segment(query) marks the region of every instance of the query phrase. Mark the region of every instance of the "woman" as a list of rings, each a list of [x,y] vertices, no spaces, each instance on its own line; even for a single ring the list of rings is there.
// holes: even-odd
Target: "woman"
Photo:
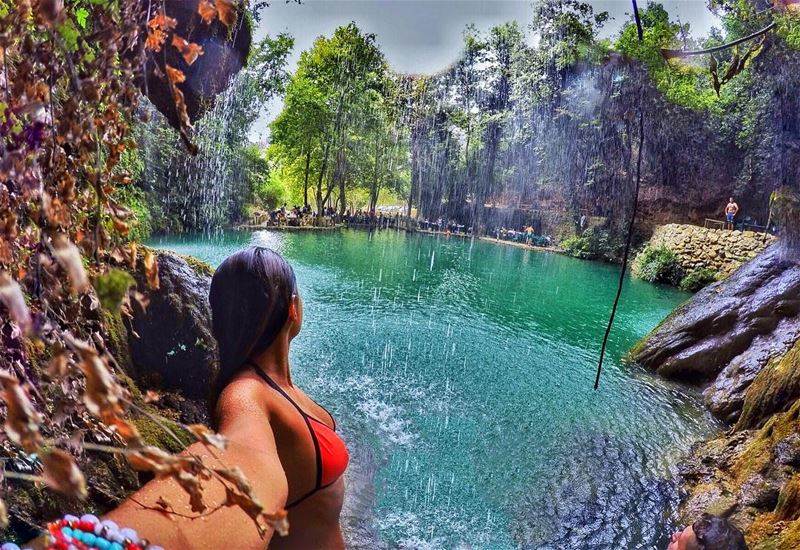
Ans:
[[[214,455],[198,443],[189,448],[209,467],[239,467],[251,483],[256,495],[267,512],[287,508],[289,525],[289,535],[260,537],[253,523],[241,508],[224,506],[225,492],[221,483],[211,480],[204,488],[204,500],[212,512],[200,517],[190,511],[185,494],[174,480],[152,481],[107,517],[119,525],[137,529],[138,535],[168,550],[241,548],[342,549],[344,545],[339,523],[344,493],[343,475],[349,459],[345,445],[335,432],[335,422],[330,413],[292,383],[289,361],[289,346],[302,327],[303,309],[292,268],[279,254],[266,248],[250,247],[227,258],[213,275],[210,294],[214,335],[219,345],[220,371],[213,391],[211,409],[218,431],[230,441],[227,450]],[[159,510],[166,502],[174,513],[166,515]]]

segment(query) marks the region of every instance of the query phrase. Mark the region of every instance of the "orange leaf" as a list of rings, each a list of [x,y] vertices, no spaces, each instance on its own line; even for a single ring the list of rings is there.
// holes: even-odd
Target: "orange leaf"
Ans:
[[[228,440],[225,437],[214,432],[202,424],[193,424],[187,427],[200,441],[213,446],[221,450],[227,449]]]
[[[166,70],[167,76],[172,85],[182,83],[185,81],[185,74],[181,71],[169,65],[166,65]]]
[[[143,261],[148,287],[152,290],[158,290],[160,287],[158,265],[155,254],[150,249],[146,249],[144,253]]]
[[[161,48],[165,41],[167,36],[164,32],[159,29],[155,29],[148,32],[145,44],[146,49],[156,52],[160,52]]]
[[[167,31],[175,28],[177,24],[176,19],[170,17],[163,13],[159,13],[152,18],[148,23],[148,27],[152,29],[159,29]]]
[[[198,13],[202,19],[206,24],[210,24],[217,16],[217,11],[213,4],[208,0],[200,0],[198,7]]]
[[[185,61],[188,65],[192,65],[197,58],[204,53],[202,47],[195,43],[188,42],[177,34],[173,34],[172,44],[182,55]]]
[[[20,446],[29,453],[34,452],[41,442],[41,435],[39,431],[39,427],[43,420],[41,415],[35,410],[32,403],[16,378],[6,371],[0,371],[0,381],[4,390],[4,400],[6,407],[5,431],[11,441]]]
[[[83,500],[87,497],[87,493],[86,482],[84,476],[76,464],[72,456],[65,452],[59,449],[54,449],[39,456],[43,466],[43,476],[47,485],[52,489],[65,495]]]
[[[68,238],[65,234],[58,234],[52,240],[55,258],[59,264],[66,272],[74,292],[81,293],[85,291],[91,286],[83,265],[79,250]]]
[[[8,526],[8,513],[7,508],[4,501],[0,498],[0,527],[5,528]]]
[[[147,390],[147,391],[144,398],[145,403],[154,403],[159,401],[160,399],[160,395],[156,392],[153,390]]]
[[[216,4],[220,21],[224,24],[229,27],[235,23],[237,18],[235,3],[231,0],[216,0]]]
[[[15,322],[25,331],[31,326],[31,319],[30,312],[25,300],[21,287],[6,271],[0,272],[0,302],[5,306],[9,313],[11,319]]]

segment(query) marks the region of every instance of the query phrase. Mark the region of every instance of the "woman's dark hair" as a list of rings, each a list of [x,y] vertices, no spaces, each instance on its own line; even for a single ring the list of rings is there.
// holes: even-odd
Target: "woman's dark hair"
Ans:
[[[701,549],[706,550],[747,550],[747,546],[742,532],[727,519],[707,514],[703,514],[703,516],[692,525],[693,530]]]
[[[252,246],[235,253],[223,261],[213,275],[209,297],[212,314],[212,331],[218,345],[219,355],[219,369],[211,390],[209,409],[211,420],[215,423],[217,401],[221,393],[243,366],[248,359],[265,351],[274,341],[286,323],[292,298],[296,291],[296,281],[293,269],[283,257],[271,249]]]

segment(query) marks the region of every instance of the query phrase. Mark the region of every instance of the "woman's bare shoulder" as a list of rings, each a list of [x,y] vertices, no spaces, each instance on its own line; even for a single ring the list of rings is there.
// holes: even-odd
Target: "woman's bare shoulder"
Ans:
[[[271,406],[271,401],[269,392],[262,381],[250,373],[243,373],[230,382],[221,393],[217,405],[217,414],[221,422],[232,415],[238,416],[243,414],[269,417]]]

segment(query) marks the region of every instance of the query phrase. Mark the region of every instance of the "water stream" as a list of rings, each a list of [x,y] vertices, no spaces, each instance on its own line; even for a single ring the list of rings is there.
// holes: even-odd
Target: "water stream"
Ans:
[[[350,548],[457,548],[626,549],[665,548],[678,493],[671,479],[681,453],[715,428],[696,394],[621,363],[623,353],[689,295],[629,279],[626,284],[599,392],[592,390],[597,354],[616,283],[617,267],[478,241],[384,232],[370,236],[364,232],[344,231],[331,233],[226,232],[214,237],[165,238],[150,244],[199,257],[215,265],[234,250],[252,242],[276,248],[294,265],[305,306],[304,328],[291,349],[295,381],[333,412],[353,454],[343,521]]]

